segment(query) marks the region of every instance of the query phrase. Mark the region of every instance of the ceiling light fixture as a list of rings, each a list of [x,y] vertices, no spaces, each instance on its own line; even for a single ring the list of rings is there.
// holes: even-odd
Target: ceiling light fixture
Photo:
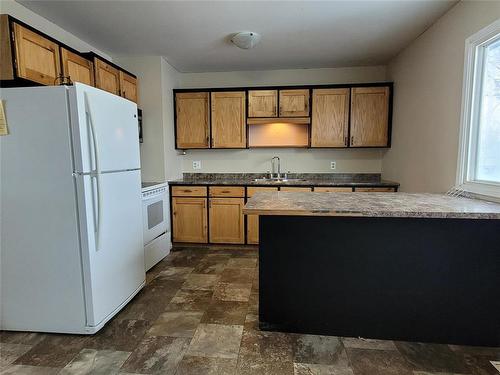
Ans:
[[[240,32],[236,34],[231,38],[231,42],[241,49],[250,49],[254,47],[258,44],[261,39],[261,35],[255,32],[247,31],[243,32]]]

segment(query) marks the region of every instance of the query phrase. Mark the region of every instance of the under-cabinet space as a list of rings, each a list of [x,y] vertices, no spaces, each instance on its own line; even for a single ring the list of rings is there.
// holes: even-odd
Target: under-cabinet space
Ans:
[[[301,124],[293,123],[273,122],[271,123],[257,124],[249,125],[248,130],[248,144],[249,148],[268,147],[309,147],[309,127],[307,123]]]

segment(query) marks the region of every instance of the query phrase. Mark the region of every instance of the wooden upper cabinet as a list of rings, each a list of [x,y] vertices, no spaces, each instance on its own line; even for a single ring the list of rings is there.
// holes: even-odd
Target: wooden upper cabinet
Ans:
[[[138,102],[137,79],[133,76],[125,72],[121,71],[119,73],[120,80],[120,84],[121,96],[127,99],[136,103]]]
[[[384,147],[388,146],[389,138],[389,87],[358,87],[351,89],[351,134],[350,147]]]
[[[191,92],[187,93],[176,93],[176,147],[181,149],[186,148],[209,148],[209,139],[210,135],[209,124],[209,92]]]
[[[349,107],[349,100],[350,92],[349,88],[341,88],[339,89],[313,89],[312,100],[312,116],[311,139],[311,147],[348,147]]]
[[[309,116],[309,89],[292,89],[288,90],[279,90],[279,117],[305,117]]]
[[[89,60],[65,48],[61,47],[62,72],[65,77],[69,77],[72,82],[80,82],[94,87],[94,70],[93,63]]]
[[[60,73],[60,56],[58,44],[14,22],[14,30],[15,50],[17,65],[17,76],[26,79],[45,85],[54,85]]]
[[[212,125],[212,148],[246,148],[246,121],[245,98],[245,92],[236,92],[211,92],[211,105],[212,109],[211,113]]]
[[[248,90],[248,117],[277,117],[277,108],[278,90]]]
[[[245,240],[245,233],[244,216],[242,211],[245,204],[243,198],[209,198],[209,242],[214,243],[226,243],[243,244]]]
[[[98,58],[94,58],[95,78],[95,86],[101,89],[112,93],[116,95],[120,95],[120,71],[116,68],[112,66],[104,61]]]

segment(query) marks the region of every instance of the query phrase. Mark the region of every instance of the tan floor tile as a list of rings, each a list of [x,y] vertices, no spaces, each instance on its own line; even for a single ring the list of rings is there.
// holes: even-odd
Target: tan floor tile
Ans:
[[[234,375],[236,372],[237,359],[233,358],[212,358],[186,355],[179,364],[176,375]]]
[[[1,375],[9,375],[13,374],[18,375],[54,375],[59,373],[60,368],[55,368],[38,366],[20,365],[13,365],[8,367],[0,372]]]
[[[0,343],[0,371],[11,365],[14,361],[32,348],[32,346],[23,344],[5,343]]]
[[[217,275],[193,274],[191,274],[186,277],[186,280],[182,286],[182,289],[195,290],[213,290],[218,280],[219,276]]]
[[[220,358],[237,358],[240,346],[243,329],[243,326],[238,325],[200,324],[191,342],[188,352],[189,355],[196,356]]]
[[[185,338],[163,337],[146,337],[138,346],[130,356],[123,366],[121,370],[131,373],[153,373],[170,374],[174,373],[179,363],[187,350],[191,338]]]
[[[192,337],[197,328],[204,313],[199,311],[170,311],[162,314],[160,316],[153,324],[146,334],[148,336],[159,336],[182,337]]]
[[[83,375],[87,374],[100,375],[117,374],[120,368],[130,355],[130,352],[105,350],[83,349],[74,359],[61,370],[60,375]]]
[[[310,364],[302,363],[294,363],[294,375],[354,375],[352,368],[333,365]]]
[[[249,301],[249,296],[250,298],[252,284],[250,283],[243,284],[237,283],[225,283],[219,282],[215,288],[214,293],[214,298],[224,301],[236,301],[245,302]]]
[[[342,340],[343,343],[346,348],[367,349],[382,350],[397,350],[397,349],[393,341],[389,340],[379,340],[373,339],[355,338],[343,337]]]
[[[226,267],[231,268],[249,268],[254,269],[257,265],[257,259],[251,258],[232,258],[227,262]]]

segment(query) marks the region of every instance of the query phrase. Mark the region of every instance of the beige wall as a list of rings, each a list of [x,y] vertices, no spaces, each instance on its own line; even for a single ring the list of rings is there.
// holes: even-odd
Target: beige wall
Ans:
[[[99,50],[53,23],[44,18],[18,3],[12,0],[0,0],[0,14],[8,14],[33,27],[54,38],[71,47],[83,52],[93,51],[106,58],[111,59],[109,55],[103,51]]]
[[[181,158],[174,149],[173,130],[174,126],[173,111],[173,100],[172,91],[174,87],[178,86],[178,72],[166,62],[164,58],[159,56],[141,56],[137,57],[115,57],[114,61],[137,75],[139,82],[139,106],[143,111],[143,142],[140,146],[141,156],[141,176],[143,181],[162,181],[179,178],[181,174]]]
[[[388,79],[395,81],[395,89],[393,121],[393,147],[385,153],[383,160],[383,177],[401,182],[401,190],[415,192],[444,192],[455,184],[461,107],[465,39],[500,17],[500,1],[461,1],[393,60],[388,67]]]
[[[265,172],[270,169],[270,159],[276,155],[281,158],[283,171],[324,173],[331,172],[381,172],[382,151],[378,150],[276,149],[253,149],[249,150],[189,150],[183,158],[183,172]],[[203,73],[181,73],[179,79],[180,87],[185,88],[253,86],[274,85],[286,85],[371,82],[384,81],[386,77],[386,69],[382,66],[368,67],[282,70],[227,72]],[[192,161],[202,161],[202,170],[192,170]],[[336,170],[330,170],[330,161],[336,161]]]

